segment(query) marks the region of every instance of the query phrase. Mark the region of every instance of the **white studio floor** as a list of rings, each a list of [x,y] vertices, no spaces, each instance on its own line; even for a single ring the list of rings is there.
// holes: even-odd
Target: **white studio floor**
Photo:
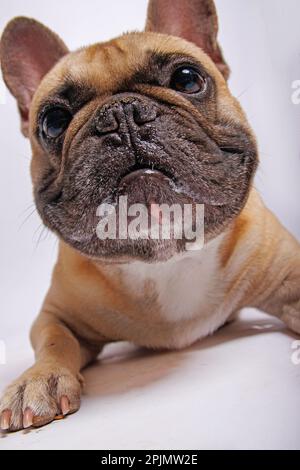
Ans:
[[[0,449],[96,449],[100,450],[133,449],[300,449],[300,364],[296,365],[295,343],[296,337],[287,331],[279,321],[255,311],[245,311],[239,320],[223,328],[213,336],[184,351],[163,353],[152,353],[127,344],[117,344],[106,348],[98,363],[84,372],[86,386],[81,409],[78,413],[63,420],[54,422],[46,427],[7,435],[0,435]],[[8,342],[7,365],[2,365],[0,384],[1,389],[32,363],[32,352],[22,339]]]

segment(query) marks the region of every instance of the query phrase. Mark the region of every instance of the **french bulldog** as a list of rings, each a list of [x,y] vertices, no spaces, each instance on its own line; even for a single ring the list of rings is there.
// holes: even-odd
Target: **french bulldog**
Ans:
[[[216,10],[212,0],[150,0],[145,31],[124,34],[116,39],[70,52],[59,37],[37,21],[23,17],[14,18],[3,32],[0,49],[3,77],[19,107],[23,134],[30,139],[32,151],[31,172],[36,206],[44,224],[59,237],[59,252],[50,287],[39,315],[32,328],[31,339],[36,356],[35,364],[7,388],[0,403],[1,429],[5,431],[45,425],[57,417],[78,411],[83,381],[80,371],[96,358],[106,343],[124,340],[151,349],[175,349],[184,348],[215,331],[234,317],[243,307],[254,307],[282,319],[291,330],[300,334],[300,245],[264,205],[253,184],[258,158],[256,141],[238,101],[231,95],[227,83],[229,70],[217,41],[218,25]],[[116,206],[119,196],[127,197],[129,203],[147,206],[199,204],[204,206],[204,244],[200,250],[187,250],[184,239],[119,238],[107,239],[97,236],[97,207],[108,202]]]

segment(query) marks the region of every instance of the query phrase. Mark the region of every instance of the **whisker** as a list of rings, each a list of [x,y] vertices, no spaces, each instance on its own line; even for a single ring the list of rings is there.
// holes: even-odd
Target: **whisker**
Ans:
[[[20,216],[24,215],[24,214],[34,207],[35,207],[35,205],[33,201],[29,206],[22,211],[19,215]]]
[[[26,215],[26,217],[20,225],[18,229],[19,232],[23,227],[25,224],[36,211],[37,213],[37,210],[34,206],[34,208],[30,213],[27,217]]]
[[[252,87],[250,86],[249,86],[243,90],[237,97],[237,99],[239,99]]]
[[[33,237],[34,238],[36,234],[40,231],[39,235],[35,244],[35,250],[33,251],[36,251],[41,242],[46,240],[48,235],[48,230],[46,226],[41,223],[37,229],[35,231]],[[45,235],[46,233],[46,236],[44,236]],[[43,239],[43,235],[44,237]]]
[[[48,235],[48,232],[45,226],[44,226],[41,231],[39,237],[37,241],[37,248],[38,246],[41,242],[46,240]]]

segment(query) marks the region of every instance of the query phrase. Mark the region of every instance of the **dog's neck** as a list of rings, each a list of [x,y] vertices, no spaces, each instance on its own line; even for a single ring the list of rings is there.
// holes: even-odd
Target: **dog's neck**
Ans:
[[[210,299],[214,301],[215,284],[219,281],[219,250],[225,235],[223,234],[207,244],[200,250],[186,252],[164,262],[150,263],[135,261],[130,263],[107,265],[101,268],[105,272],[106,276],[119,278],[126,291],[138,302],[141,297],[144,301],[145,291],[150,290],[153,298],[155,298],[166,320],[171,321],[177,321],[193,317],[202,307],[206,310],[210,303]]]

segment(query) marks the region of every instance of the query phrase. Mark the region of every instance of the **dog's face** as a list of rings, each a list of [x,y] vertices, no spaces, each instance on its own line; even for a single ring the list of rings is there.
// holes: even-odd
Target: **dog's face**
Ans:
[[[205,204],[205,236],[207,241],[221,233],[239,213],[245,204],[257,163],[257,155],[255,141],[238,103],[230,94],[224,78],[217,67],[204,51],[183,39],[153,32],[127,34],[107,43],[98,44],[68,54],[57,36],[51,36],[52,44],[55,39],[54,55],[62,58],[47,73],[27,100],[28,106],[17,95],[25,132],[29,135],[32,147],[32,175],[36,205],[45,224],[66,242],[88,256],[113,259],[136,258],[151,261],[166,259],[184,250],[185,240],[156,240],[146,239],[100,240],[96,233],[98,220],[97,209],[103,203],[117,204],[119,196],[127,196],[129,205],[139,203],[149,207],[153,204],[181,204]],[[3,53],[4,77],[12,90],[12,82],[7,71],[10,66]],[[151,4],[149,23],[153,25],[156,5]],[[2,40],[3,50],[8,49],[8,36]],[[226,75],[226,64],[219,63],[219,69]],[[159,31],[159,27],[148,26],[149,30]]]

